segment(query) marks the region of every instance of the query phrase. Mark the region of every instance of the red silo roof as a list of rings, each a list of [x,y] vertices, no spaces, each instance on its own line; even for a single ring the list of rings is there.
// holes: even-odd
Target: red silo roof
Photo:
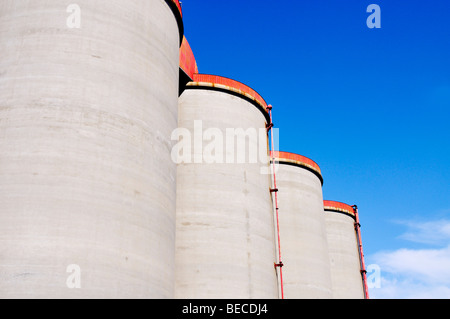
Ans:
[[[218,88],[224,90],[233,92],[246,97],[252,101],[257,104],[268,114],[268,106],[264,99],[254,90],[248,86],[242,83],[232,79],[215,75],[203,74],[194,74],[194,78],[192,82],[188,83],[188,86],[201,86]]]
[[[324,210],[346,213],[354,217],[355,217],[355,215],[353,207],[347,204],[341,202],[324,200]]]
[[[304,156],[298,154],[286,152],[283,152],[279,151],[281,152],[276,152],[274,153],[275,157],[275,159],[279,161],[281,163],[288,163],[297,165],[303,167],[305,167],[313,171],[321,180],[323,182],[321,171],[321,170],[318,164],[312,160]]]
[[[194,74],[199,72],[198,71],[197,66],[194,54],[189,43],[185,37],[183,37],[182,46],[181,44],[180,51],[180,67],[189,77],[192,81],[194,78]]]

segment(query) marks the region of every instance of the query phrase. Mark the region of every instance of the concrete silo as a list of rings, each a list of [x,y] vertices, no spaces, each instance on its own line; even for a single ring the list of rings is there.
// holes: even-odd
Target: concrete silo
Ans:
[[[75,5],[68,6],[59,0],[1,0],[0,5],[0,284],[0,298],[173,298],[175,228],[176,166],[171,159],[171,134],[177,126],[179,69],[179,48],[183,33],[181,9],[178,0],[110,0],[77,0]]]
[[[281,252],[283,265],[283,282],[285,299],[322,299],[331,298],[331,279],[323,205],[322,185],[323,181],[320,168],[315,162],[301,155],[284,152],[274,152],[275,162],[279,164],[276,173],[276,184],[278,191],[279,217],[279,230],[281,241]]]
[[[333,292],[333,298],[338,299],[361,299],[368,298],[368,294],[361,238],[359,230],[360,226],[357,208],[340,202],[330,201],[324,201],[324,206],[328,243],[330,256]]]
[[[179,125],[185,152],[178,150],[179,160],[177,179],[177,221],[176,254],[176,298],[226,298],[243,299],[264,298],[273,299],[278,298],[277,276],[274,266],[275,254],[274,228],[270,188],[271,179],[269,167],[267,125],[270,120],[265,102],[259,94],[244,84],[227,78],[212,75],[194,74],[194,81],[189,83],[179,100]],[[255,159],[255,152],[262,154]]]

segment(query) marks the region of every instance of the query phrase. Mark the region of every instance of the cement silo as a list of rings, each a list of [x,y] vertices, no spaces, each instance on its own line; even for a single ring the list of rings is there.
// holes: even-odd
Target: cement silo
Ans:
[[[78,0],[70,6],[59,0],[1,0],[0,6],[0,298],[173,298],[174,275],[176,165],[171,159],[171,134],[177,126],[180,39],[183,35],[180,3],[175,0],[110,0]]]
[[[278,190],[279,224],[281,243],[281,251],[283,266],[283,278],[284,294],[286,299],[326,299],[331,298],[331,276],[324,216],[323,211],[323,202],[322,187],[323,181],[320,168],[314,161],[301,155],[284,152],[274,152],[275,161],[278,165],[276,171],[276,185]]]
[[[324,201],[324,207],[331,267],[333,294],[333,299],[361,299],[368,298],[367,284],[365,277],[364,257],[362,251],[361,237],[359,231],[359,222],[356,208],[340,202],[330,201]]]
[[[276,259],[274,227],[270,189],[271,178],[269,167],[267,126],[270,120],[265,102],[259,94],[244,84],[227,78],[211,75],[196,74],[193,81],[188,84],[179,101],[179,131],[180,148],[175,148],[178,156],[177,195],[176,274],[176,298],[194,298],[273,299],[278,298],[277,278],[274,263]]]

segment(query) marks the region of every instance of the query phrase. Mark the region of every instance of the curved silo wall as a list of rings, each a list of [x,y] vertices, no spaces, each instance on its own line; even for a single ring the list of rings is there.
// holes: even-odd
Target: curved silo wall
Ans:
[[[324,299],[331,298],[331,278],[324,216],[323,212],[322,177],[319,166],[311,160],[300,155],[280,151],[275,161],[279,163],[276,173],[276,177],[278,192],[279,214],[279,223],[281,243],[281,252],[283,265],[283,278],[284,294],[286,299]]]
[[[218,134],[222,134],[224,142],[222,149],[226,147],[226,129],[263,130],[264,142],[260,143],[253,137],[246,138],[247,148],[251,145],[261,148],[266,157],[263,161],[238,163],[237,150],[234,159],[227,163],[225,153],[221,164],[220,160],[205,162],[205,156],[201,162],[183,163],[178,164],[177,185],[176,289],[175,298],[233,298],[242,299],[265,298],[278,298],[276,272],[274,267],[275,257],[274,229],[271,198],[269,190],[270,186],[269,164],[266,127],[267,121],[267,111],[260,109],[261,98],[246,86],[232,80],[221,77],[197,74],[181,96],[179,102],[179,126],[194,134],[196,121],[201,121],[203,132],[214,128]],[[195,150],[192,142],[192,154],[202,155],[201,151]],[[202,143],[205,150],[210,142],[205,139]]]
[[[171,133],[177,126],[179,62],[179,48],[182,27],[178,1],[146,0],[77,0],[78,8],[57,0],[36,0],[30,1],[2,0],[0,7],[0,298],[173,298],[176,177],[176,166],[171,159]]]
[[[357,238],[355,228],[355,215],[352,207],[339,202],[325,201],[324,203],[325,217],[327,229],[327,234],[330,257],[333,291],[333,298],[338,299],[364,299],[364,294]]]

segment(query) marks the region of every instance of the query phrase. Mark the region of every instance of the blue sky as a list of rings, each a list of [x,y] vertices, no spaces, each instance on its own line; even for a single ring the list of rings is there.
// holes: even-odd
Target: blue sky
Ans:
[[[194,51],[200,72],[225,76],[243,82],[259,92],[267,102],[274,106],[274,123],[280,130],[280,150],[302,154],[318,162],[324,177],[324,198],[359,205],[366,263],[379,265],[381,270],[381,288],[371,288],[371,298],[450,298],[450,31],[450,1],[446,0],[372,0],[257,0],[183,0],[183,9],[186,35]],[[379,4],[381,11],[381,29],[369,29],[366,24],[368,4]]]

